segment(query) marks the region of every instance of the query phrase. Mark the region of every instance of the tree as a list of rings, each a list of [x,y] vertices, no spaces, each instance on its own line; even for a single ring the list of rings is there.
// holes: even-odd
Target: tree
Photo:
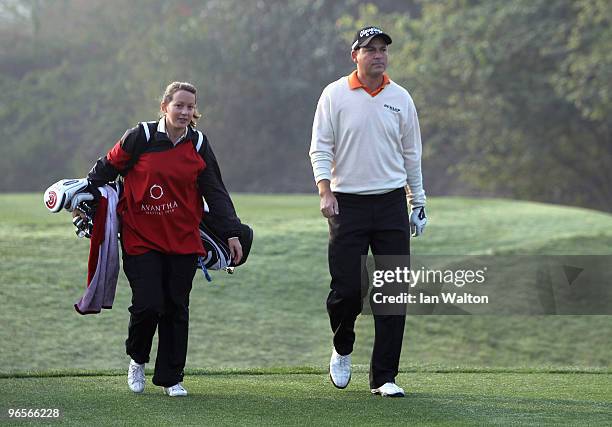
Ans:
[[[610,115],[603,112],[611,105],[607,101],[610,91],[610,66],[609,7],[606,2],[523,0],[507,1],[455,1],[423,2],[422,20],[406,22],[406,16],[392,15],[397,30],[404,29],[403,42],[393,55],[400,60],[393,68],[397,79],[405,83],[420,102],[421,118],[429,156],[445,158],[446,169],[479,191],[537,200],[571,203],[612,210],[610,159]]]

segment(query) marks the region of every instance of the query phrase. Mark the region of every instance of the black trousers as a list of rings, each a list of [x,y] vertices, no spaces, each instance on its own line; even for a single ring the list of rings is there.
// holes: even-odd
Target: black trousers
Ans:
[[[182,381],[187,352],[189,315],[189,296],[197,266],[197,255],[169,255],[154,251],[139,255],[131,256],[123,253],[123,268],[132,289],[132,304],[129,308],[130,318],[126,343],[126,352],[136,363],[147,363],[156,329],[158,333],[158,346],[154,374],[152,381],[155,385],[168,387]]]
[[[342,356],[352,352],[355,339],[354,324],[363,307],[363,298],[362,285],[364,280],[361,257],[367,255],[369,247],[374,255],[408,255],[410,251],[409,243],[410,233],[408,212],[405,192],[402,188],[382,195],[359,195],[340,193],[335,193],[339,206],[339,214],[328,219],[330,234],[328,254],[329,268],[331,276],[331,289],[327,301],[327,308],[333,333],[334,348]],[[405,315],[374,315],[375,337],[370,366],[370,388],[377,388],[387,382],[394,382],[398,372],[405,321]]]

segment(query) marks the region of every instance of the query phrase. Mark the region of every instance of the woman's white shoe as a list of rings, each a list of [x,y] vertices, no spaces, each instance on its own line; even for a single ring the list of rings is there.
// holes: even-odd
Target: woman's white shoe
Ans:
[[[141,393],[144,391],[145,383],[145,372],[144,370],[145,364],[137,364],[134,360],[130,360],[130,363],[128,369],[128,380],[127,378],[128,385],[131,391],[135,393]]]

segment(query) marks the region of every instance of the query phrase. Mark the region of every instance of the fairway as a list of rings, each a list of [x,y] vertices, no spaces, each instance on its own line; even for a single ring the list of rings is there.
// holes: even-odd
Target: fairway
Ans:
[[[199,425],[432,425],[459,424],[502,425],[514,424],[529,425],[604,425],[609,422],[612,411],[611,375],[603,373],[527,373],[505,372],[452,373],[410,372],[399,374],[398,381],[410,391],[405,399],[386,399],[368,394],[367,374],[360,370],[346,390],[337,390],[332,387],[325,373],[287,373],[231,374],[220,372],[189,376],[185,383],[191,395],[178,399],[170,399],[163,395],[160,388],[148,385],[143,395],[135,395],[128,391],[124,376],[98,376],[43,378],[22,378],[2,380],[1,401],[11,407],[60,408],[62,423],[73,425],[103,424],[108,425],[160,425],[164,424]]]
[[[191,294],[189,352],[186,368],[245,368],[287,366],[323,366],[329,359],[331,340],[325,303],[329,287],[327,264],[327,224],[318,212],[318,197],[294,195],[238,195],[234,198],[241,219],[252,226],[256,237],[248,263],[231,276],[224,273],[213,273],[213,283],[207,283],[198,271]],[[5,305],[0,312],[2,350],[0,354],[0,373],[65,369],[125,369],[126,359],[124,349],[130,291],[122,272],[113,309],[91,316],[79,316],[71,306],[81,296],[85,286],[88,241],[76,238],[67,213],[50,214],[43,205],[39,194],[0,195],[0,296]],[[611,367],[612,344],[606,332],[612,330],[612,318],[608,316],[409,316],[407,320],[401,366],[524,367]],[[494,199],[432,198],[429,203],[430,223],[424,237],[412,240],[412,251],[418,254],[490,254],[519,253],[612,254],[612,215],[576,208]],[[373,337],[372,316],[359,317],[353,363],[368,364]],[[516,211],[530,220],[516,221]]]
[[[408,398],[389,401],[369,396],[366,370],[373,338],[372,316],[359,317],[353,362],[360,367],[348,390],[338,391],[331,386],[324,371],[332,347],[325,304],[329,281],[326,262],[327,223],[319,215],[317,196],[281,195],[236,195],[235,200],[239,216],[255,230],[255,241],[248,263],[231,276],[214,272],[212,284],[197,275],[191,297],[191,319],[186,384],[191,396],[181,401],[171,401],[150,385],[145,394],[137,397],[128,392],[124,374],[128,362],[124,349],[130,291],[122,272],[113,309],[94,316],[78,316],[72,306],[84,290],[88,242],[75,237],[67,213],[49,214],[43,206],[40,194],[0,195],[0,296],[5,304],[0,314],[0,402],[3,411],[12,406],[61,408],[64,422],[78,424],[170,423],[178,420],[183,424],[339,424],[350,415],[352,424],[380,423],[384,413],[384,423],[441,424],[604,424],[611,416],[611,316],[408,316],[398,382],[409,392]],[[506,254],[612,254],[612,215],[589,210],[507,200],[454,198],[432,198],[429,204],[430,223],[424,236],[411,242],[414,253],[433,255]],[[69,376],[84,369],[103,376]],[[529,219],[517,222],[516,212]]]
[[[185,384],[191,394],[184,398],[170,399],[163,395],[160,388],[148,385],[143,395],[135,395],[128,391],[124,376],[101,376],[1,379],[2,403],[12,408],[27,407],[60,408],[62,423],[70,425],[125,425],[159,425],[166,424],[197,425],[458,425],[466,424],[493,425],[519,424],[524,425],[604,425],[610,422],[612,407],[611,375],[602,373],[524,373],[502,372],[460,373],[411,372],[399,374],[398,381],[410,391],[405,399],[386,399],[370,395],[367,388],[367,374],[360,370],[346,390],[334,390],[324,372],[284,374],[229,374],[221,372],[189,376]]]

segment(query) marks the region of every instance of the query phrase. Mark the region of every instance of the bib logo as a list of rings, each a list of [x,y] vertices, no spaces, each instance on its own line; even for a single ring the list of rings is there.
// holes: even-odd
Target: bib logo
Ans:
[[[170,214],[174,212],[177,207],[178,209],[178,204],[176,200],[172,201],[156,204],[141,203],[141,212],[148,215],[161,215]],[[157,200],[161,199],[164,194],[162,186],[153,183],[149,190],[149,195],[153,200]]]
[[[150,187],[149,191],[151,198],[157,200],[159,199],[164,195],[162,187],[156,184],[155,184]]]

